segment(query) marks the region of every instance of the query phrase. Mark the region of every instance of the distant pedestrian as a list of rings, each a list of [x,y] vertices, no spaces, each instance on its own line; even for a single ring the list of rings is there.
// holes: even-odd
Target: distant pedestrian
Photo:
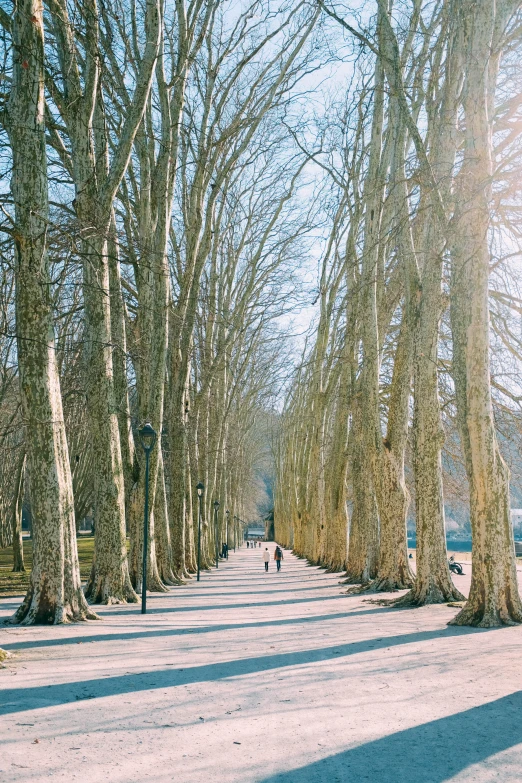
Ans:
[[[247,547],[248,549],[250,545],[248,539],[246,543],[247,543]]]
[[[263,557],[265,568],[265,572],[268,572],[268,568],[270,559],[270,554],[268,548],[265,548],[265,550],[263,553]]]
[[[283,558],[283,553],[279,545],[277,545],[274,554],[274,558],[276,562],[277,571],[280,571],[281,567],[281,560],[285,558]]]

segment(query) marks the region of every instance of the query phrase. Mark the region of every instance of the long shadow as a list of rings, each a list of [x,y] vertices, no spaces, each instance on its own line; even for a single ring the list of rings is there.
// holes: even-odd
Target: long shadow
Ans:
[[[479,763],[500,752],[522,743],[522,690],[499,699],[465,711],[386,736],[309,764],[303,767],[280,773],[264,779],[261,783],[318,783],[324,781],[369,781],[373,783],[444,783],[471,765]],[[510,769],[509,780],[522,779],[522,761],[516,769]],[[495,771],[495,778],[502,780],[502,770],[491,761],[488,766]]]
[[[319,578],[307,578],[305,582],[300,580],[301,573],[297,574],[285,574],[289,577],[283,580],[277,577],[277,581],[270,579],[270,573],[267,579],[262,577],[257,574],[253,575],[246,575],[236,579],[231,577],[227,579],[219,578],[214,574],[208,575],[206,579],[203,577],[201,582],[197,584],[198,590],[205,589],[210,591],[216,588],[224,588],[249,587],[253,589],[260,586],[267,586],[271,584],[282,585],[293,585],[296,589],[300,589],[300,585],[304,584],[308,585],[317,584],[316,589],[328,589],[338,585],[339,580],[332,580],[325,583],[324,577]],[[185,585],[175,589],[175,591],[190,588],[195,586],[193,581],[187,581]]]
[[[270,589],[256,590],[257,584],[252,586],[252,582],[244,583],[251,586],[251,590],[236,590],[233,583],[227,582],[229,589],[221,592],[216,592],[213,588],[223,588],[222,584],[208,584],[203,586],[203,591],[199,585],[197,591],[193,589],[190,582],[186,586],[173,588],[167,595],[178,596],[182,595],[184,600],[188,598],[195,600],[208,597],[207,592],[214,598],[227,596],[235,598],[237,596],[251,596],[257,598],[279,593],[301,593],[313,591],[318,591],[338,590],[343,587],[336,583],[302,587],[294,580],[288,580],[284,583],[277,584],[294,585],[290,587],[282,587],[278,589]],[[9,609],[16,610],[25,594],[21,592],[20,596],[10,596],[9,600],[0,598],[0,609]],[[148,594],[149,611],[155,600],[165,600],[166,593]],[[323,594],[322,599],[327,599],[330,597]],[[261,582],[258,584],[265,588],[265,584]]]
[[[421,642],[442,637],[464,636],[468,633],[491,633],[496,629],[480,630],[460,627],[449,628],[378,638],[314,649],[247,658],[179,669],[159,669],[136,674],[119,675],[112,677],[24,688],[6,688],[0,691],[0,715],[71,703],[81,700],[205,682],[214,682],[228,678],[260,673],[280,668],[314,664],[373,650]],[[315,668],[314,675],[316,679],[320,677],[319,670]]]
[[[2,649],[8,650],[29,649],[64,646],[81,643],[95,643],[111,641],[121,641],[150,638],[209,633],[216,632],[241,630],[251,628],[275,627],[315,622],[322,622],[355,616],[391,611],[389,607],[377,608],[331,614],[261,621],[247,623],[221,624],[202,626],[192,626],[181,628],[158,629],[146,631],[118,632],[113,633],[46,639],[8,643],[2,642]]]
[[[171,588],[172,594],[179,595],[189,598],[195,598],[200,595],[213,597],[220,596],[265,595],[284,592],[295,593],[315,591],[324,593],[336,589],[341,589],[345,586],[335,583],[330,585],[309,585],[301,587],[297,581],[288,582],[280,587],[267,589],[265,584],[251,582],[237,586],[232,583],[220,584],[198,586],[197,591],[193,589],[191,585]],[[165,593],[150,593],[150,599],[160,599],[165,597]]]
[[[270,595],[278,593],[299,593],[313,591],[339,589],[340,585],[336,584],[330,585],[314,586],[300,587],[299,585],[277,589],[264,589],[260,591],[254,588],[249,590],[235,590],[234,587],[229,585],[229,590],[222,592],[216,592],[212,590],[211,594],[213,598],[217,597],[230,596],[252,595],[257,597],[266,595]],[[200,596],[202,594],[191,592],[190,597]],[[175,588],[172,592],[179,595],[178,590]],[[157,597],[162,598],[166,594],[158,594]],[[188,597],[188,593],[185,593],[184,597]],[[157,596],[148,596],[149,599]],[[328,597],[323,595],[323,598]]]
[[[284,606],[294,604],[342,599],[346,600],[350,596],[344,595],[323,596],[304,598],[296,598],[288,600],[266,601],[262,600],[262,595],[258,594],[253,595],[260,600],[239,604],[235,603],[219,605],[212,604],[202,605],[198,605],[151,608],[147,608],[147,614],[160,614],[174,612],[189,612],[194,611],[230,609],[257,608],[262,608],[268,606]],[[140,608],[137,604],[132,608],[120,608],[108,610],[103,612],[104,615],[132,615],[140,613]],[[198,597],[204,600],[206,597],[199,592]]]

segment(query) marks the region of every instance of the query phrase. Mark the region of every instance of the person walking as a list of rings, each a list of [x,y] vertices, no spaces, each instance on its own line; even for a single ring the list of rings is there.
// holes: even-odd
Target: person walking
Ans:
[[[281,562],[283,558],[283,553],[279,545],[277,545],[274,554],[274,558],[276,562],[277,571],[280,571],[281,567]]]
[[[265,550],[263,553],[263,557],[265,568],[265,572],[268,572],[268,568],[270,559],[270,556],[268,548],[265,548]]]

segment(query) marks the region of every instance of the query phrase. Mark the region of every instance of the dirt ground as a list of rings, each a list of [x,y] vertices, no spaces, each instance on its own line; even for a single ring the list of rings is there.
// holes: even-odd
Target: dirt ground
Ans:
[[[261,551],[242,548],[216,571],[202,574],[202,581],[149,597],[149,613],[142,617],[139,606],[101,607],[102,621],[59,627],[0,627],[0,645],[13,654],[0,671],[0,779],[2,783],[57,780],[122,783],[359,783],[441,783],[445,781],[522,781],[522,627],[486,630],[447,627],[457,609],[441,606],[402,610],[369,604],[362,596],[347,596],[338,575],[326,574],[287,553],[279,575],[271,559],[269,574],[264,574]],[[0,618],[8,617],[20,601],[11,597],[0,601]],[[466,566],[466,576],[454,578],[463,593],[468,589],[470,569]]]

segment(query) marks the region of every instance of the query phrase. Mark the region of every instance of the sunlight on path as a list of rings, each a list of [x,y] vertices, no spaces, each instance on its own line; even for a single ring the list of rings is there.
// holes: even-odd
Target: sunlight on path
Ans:
[[[148,616],[141,616],[139,606],[101,607],[102,623],[37,628],[1,627],[0,645],[14,654],[0,674],[0,778],[1,782],[58,780],[178,783],[258,783],[372,782],[513,781],[522,779],[522,669],[519,664],[522,628],[483,631],[445,626],[456,610],[443,606],[409,610],[389,610],[343,592],[338,575],[326,574],[285,552],[282,572],[276,573],[273,559],[265,575],[261,550],[240,549],[216,570],[202,573],[202,581],[148,597]],[[0,615],[4,620],[17,605],[16,599],[0,601]]]

